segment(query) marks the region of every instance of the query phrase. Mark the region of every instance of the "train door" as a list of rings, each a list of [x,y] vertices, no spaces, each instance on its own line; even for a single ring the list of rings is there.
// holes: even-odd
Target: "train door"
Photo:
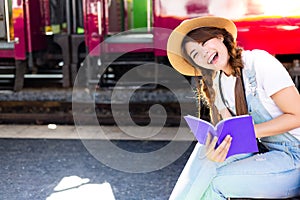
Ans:
[[[0,0],[0,76],[1,86],[6,84],[8,88],[13,85],[15,91],[22,89],[24,85],[30,87],[36,85],[40,86],[42,80],[44,84],[50,80],[57,81],[67,87],[69,85],[69,38],[66,32],[57,30],[51,24],[56,24],[56,22],[50,21],[62,16],[50,11],[54,1],[58,7],[53,11],[58,11],[64,1],[46,0]],[[66,49],[57,47],[66,45]]]
[[[83,15],[84,5],[83,0],[47,0],[49,3],[45,6],[49,6],[44,10],[49,9],[45,17],[46,22],[49,21],[46,25],[46,32],[49,37],[53,36],[53,41],[59,45],[61,50],[62,57],[61,62],[63,74],[63,86],[68,87],[74,83],[78,69],[81,63],[84,58],[86,53],[84,39],[84,13]]]
[[[9,6],[9,2],[5,0],[0,0],[0,44],[1,52],[5,51],[8,55],[4,56],[8,58],[3,58],[1,59],[2,63],[8,63],[8,61],[11,61],[11,64],[6,66],[5,68],[3,64],[1,64],[1,76],[0,74],[1,79],[1,88],[4,88],[11,84],[13,77],[11,74],[10,78],[7,73],[11,73],[8,71],[12,71],[10,69],[14,67],[13,59],[8,57],[13,57],[14,55],[12,49],[13,51],[13,45],[9,44],[10,40],[11,12],[11,6]]]
[[[70,46],[69,32],[70,26],[67,20],[67,14],[71,11],[68,4],[71,3],[67,0],[39,0],[40,8],[40,12],[42,24],[42,32],[43,42],[46,43],[44,48],[34,52],[33,59],[33,70],[31,77],[35,78],[29,81],[35,85],[35,81],[43,81],[46,85],[46,83],[55,86],[61,85],[64,87],[70,87],[70,54],[69,56]],[[31,1],[31,6],[35,6],[36,2]],[[31,14],[36,17],[37,17],[37,14]],[[30,13],[34,13],[33,11]]]
[[[18,43],[19,44],[15,43],[14,32],[15,20],[13,17],[13,4],[12,0],[0,0],[0,89],[9,89],[19,90],[23,85],[23,79],[22,74],[23,73],[18,73],[23,70],[24,66],[24,61],[16,61],[15,59],[23,60],[25,59],[24,55],[25,47],[24,41],[19,41],[18,39]],[[22,24],[22,20],[24,11],[22,4],[20,5],[14,5],[15,8],[19,8],[14,12],[15,19],[17,15],[18,15],[17,23]],[[17,33],[18,36],[17,39],[24,38],[24,30]],[[21,50],[16,52],[15,45],[19,46]]]
[[[98,63],[111,63],[107,70],[101,77],[101,85],[106,85],[113,86],[119,78],[127,71],[139,63],[149,62],[150,60],[154,60],[152,53],[153,36],[151,30],[152,9],[151,8],[152,0],[107,0],[105,1],[98,1],[98,5],[89,5],[91,9],[95,14],[91,15],[87,14],[87,16],[97,18],[98,24],[94,24],[88,23],[87,35],[91,37],[90,43],[88,45],[89,51],[96,60],[100,58],[101,61],[95,62],[94,66]],[[91,67],[89,74],[94,75],[98,73],[93,70],[100,71],[96,68],[103,68],[100,66],[95,67]],[[98,82],[99,75],[92,78],[92,82]],[[131,52],[133,48],[139,49],[139,53],[133,53]],[[98,43],[91,41],[97,41],[94,39],[98,39]],[[118,57],[117,60],[112,59]],[[120,57],[116,55],[122,55]],[[98,34],[97,38],[95,36]]]
[[[83,0],[84,14],[84,24],[85,30],[86,40],[88,47],[90,53],[94,48],[108,37],[114,35],[123,31],[126,31],[138,28],[145,28],[146,32],[151,32],[152,22],[152,0]]]
[[[151,62],[154,62],[152,24],[152,0],[86,0],[85,24],[86,36],[86,40],[89,56],[91,61],[87,71],[88,83],[94,85],[98,83],[104,87],[113,87],[124,74],[131,69],[139,65]],[[156,72],[154,68],[148,67],[153,71],[150,73],[142,73],[142,75],[154,73]],[[153,79],[154,75],[149,75],[149,77]],[[138,73],[136,77],[142,77]]]

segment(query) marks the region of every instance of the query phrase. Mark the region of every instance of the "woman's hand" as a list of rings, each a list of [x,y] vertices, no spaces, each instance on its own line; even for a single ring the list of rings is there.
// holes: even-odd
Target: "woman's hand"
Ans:
[[[227,135],[219,146],[218,146],[216,150],[215,148],[218,138],[216,137],[215,136],[212,140],[212,136],[209,132],[206,142],[206,157],[210,160],[211,160],[215,162],[222,162],[225,160],[231,144],[232,138],[230,135]]]

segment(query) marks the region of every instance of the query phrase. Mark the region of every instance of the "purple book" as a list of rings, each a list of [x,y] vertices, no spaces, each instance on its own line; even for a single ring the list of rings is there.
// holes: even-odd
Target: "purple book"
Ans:
[[[194,135],[200,144],[205,144],[207,136],[209,132],[214,136],[218,136],[218,142],[217,140],[216,149],[227,135],[231,135],[232,139],[231,146],[227,155],[227,157],[237,154],[246,153],[251,153],[258,152],[257,142],[255,137],[254,124],[251,116],[247,115],[237,116],[225,119],[221,121],[215,126],[208,122],[199,118],[189,115],[184,117]]]

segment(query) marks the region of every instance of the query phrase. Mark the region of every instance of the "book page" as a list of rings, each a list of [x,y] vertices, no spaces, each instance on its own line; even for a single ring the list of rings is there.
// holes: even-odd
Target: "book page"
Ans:
[[[190,128],[197,140],[200,144],[205,144],[208,132],[210,132],[214,137],[216,134],[216,132],[212,124],[206,121],[196,117],[189,115],[184,117],[188,124]]]

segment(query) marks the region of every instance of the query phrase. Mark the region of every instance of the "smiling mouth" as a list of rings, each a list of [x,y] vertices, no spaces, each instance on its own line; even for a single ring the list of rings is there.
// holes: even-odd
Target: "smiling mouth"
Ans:
[[[218,57],[218,53],[216,52],[214,53],[210,56],[208,60],[208,64],[213,64],[214,62],[215,61],[216,61]]]

